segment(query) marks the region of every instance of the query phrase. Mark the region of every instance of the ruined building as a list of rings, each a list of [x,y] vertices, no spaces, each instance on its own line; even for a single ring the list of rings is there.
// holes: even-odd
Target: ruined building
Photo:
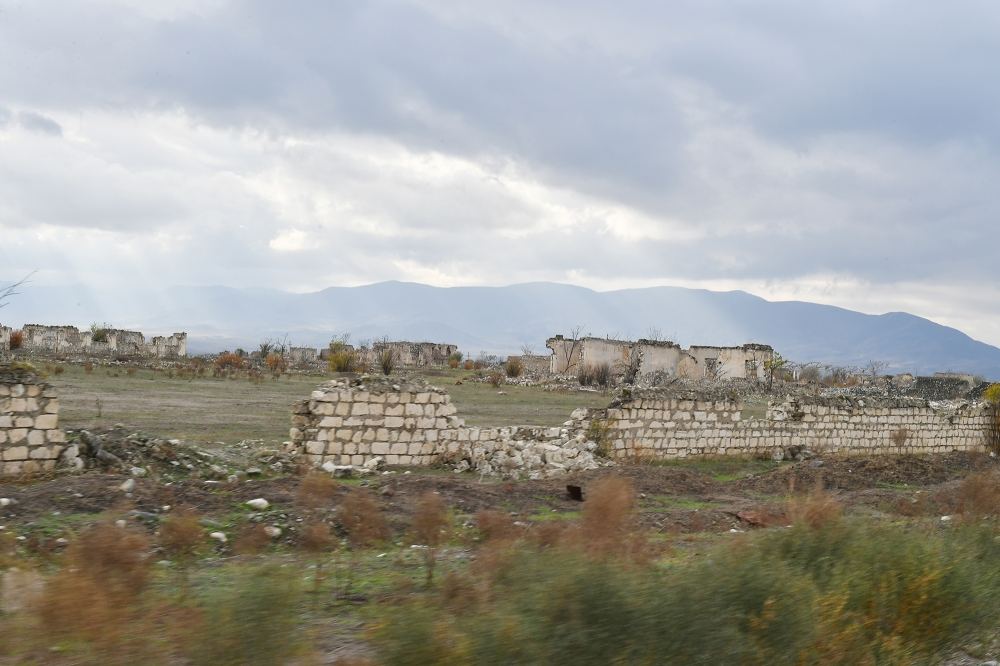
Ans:
[[[447,365],[450,356],[458,351],[457,345],[443,343],[396,341],[376,341],[372,345],[356,348],[351,345],[343,345],[345,350],[354,351],[362,355],[362,360],[369,365],[376,363],[382,352],[386,350],[391,350],[395,357],[397,365],[406,368]],[[320,358],[326,360],[329,356],[329,349],[325,349],[320,352]]]
[[[20,349],[28,353],[95,356],[119,356],[165,358],[185,357],[187,353],[186,340],[188,335],[182,331],[168,336],[156,336],[147,341],[142,332],[117,329],[80,330],[73,326],[50,326],[34,324],[27,324],[20,330],[22,335]],[[0,326],[0,351],[9,352],[14,331],[9,327]]]
[[[571,339],[559,335],[546,341],[546,347],[552,350],[549,371],[554,374],[575,374],[582,368],[608,364],[619,375],[631,366],[638,365],[638,376],[647,376],[654,373],[685,378],[731,379],[735,378],[764,380],[766,376],[766,365],[774,356],[773,348],[767,345],[751,343],[736,347],[692,346],[686,351],[674,342],[642,339],[636,342],[594,337]]]

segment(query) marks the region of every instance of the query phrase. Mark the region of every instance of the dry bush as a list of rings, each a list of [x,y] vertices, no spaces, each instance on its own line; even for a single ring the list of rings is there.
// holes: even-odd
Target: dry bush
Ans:
[[[603,388],[608,388],[613,383],[613,372],[610,364],[606,363],[601,363],[594,366],[593,373],[594,371],[593,378],[594,383]]]
[[[391,375],[397,365],[398,359],[396,351],[390,347],[385,347],[379,351],[377,359],[379,368],[380,368],[382,373],[387,376]]]
[[[790,523],[794,525],[801,525],[816,529],[840,522],[843,516],[843,505],[831,494],[824,489],[820,479],[811,492],[789,498],[786,503],[786,515]]]
[[[578,368],[577,379],[581,386],[590,386],[594,384],[594,367],[589,364],[582,365]]]
[[[471,370],[475,369],[475,362],[471,360],[466,360],[463,364],[463,368],[468,371]]]
[[[10,350],[12,351],[20,349],[23,345],[24,341],[24,334],[23,330],[15,330],[10,334],[9,345]]]
[[[271,536],[267,533],[265,525],[259,524],[251,524],[243,527],[234,540],[233,545],[233,551],[239,555],[256,555],[261,553],[269,547],[272,541]]]
[[[338,509],[338,520],[345,531],[350,545],[354,549],[362,549],[372,547],[386,538],[388,534],[388,528],[384,517],[371,491],[365,488],[352,488],[347,494]]]
[[[187,562],[195,558],[199,549],[203,544],[205,535],[200,520],[200,515],[191,508],[183,508],[176,511],[162,522],[159,530],[158,541],[160,546],[168,556],[181,562]]]
[[[149,579],[148,540],[142,535],[103,522],[82,533],[67,551],[65,566],[49,581],[39,606],[39,616],[44,631],[81,641],[107,659],[106,663],[128,663],[137,656],[135,651],[145,649],[147,619],[142,615],[141,600]]]
[[[909,430],[905,428],[901,428],[894,431],[890,434],[890,439],[894,447],[898,449],[904,447],[909,440],[910,436]]]
[[[491,385],[495,387],[499,387],[504,384],[504,374],[498,369],[492,369],[488,374],[486,378],[487,382]]]
[[[131,366],[126,369],[126,375],[130,377],[136,376],[135,375],[137,371],[137,368]]]
[[[446,506],[439,494],[430,491],[425,493],[418,499],[411,527],[415,540],[420,544],[426,546],[424,557],[427,584],[431,585],[437,556],[437,549],[447,537],[447,531],[450,526],[450,517]]]
[[[336,481],[327,474],[313,470],[306,474],[300,482],[296,494],[296,501],[298,505],[308,510],[315,510],[330,506],[332,500],[336,493],[338,485]]]
[[[335,548],[336,542],[329,525],[323,521],[313,520],[303,525],[298,543],[301,550],[309,555],[314,561],[315,572],[313,578],[313,592],[318,592],[325,578],[323,566],[327,556]]]
[[[510,539],[518,535],[519,531],[510,515],[504,511],[488,509],[478,511],[475,517],[475,524],[484,541],[497,541]]]
[[[592,554],[599,556],[622,554],[633,549],[637,535],[632,533],[633,523],[633,513],[636,506],[636,495],[631,481],[622,477],[608,476],[595,482],[587,491],[578,536],[582,548]]]
[[[284,356],[277,353],[271,352],[266,355],[265,360],[265,364],[271,373],[276,375],[284,372],[287,370],[288,364]]]
[[[230,352],[225,352],[216,357],[213,364],[216,371],[220,373],[224,373],[230,371],[238,371],[243,369],[246,365],[245,359],[240,355]]]
[[[84,362],[83,368],[84,372],[88,375],[92,374],[94,369],[94,365],[91,361]]]
[[[524,366],[522,361],[515,357],[509,357],[506,362],[504,369],[507,377],[512,378],[517,378],[524,372]]]
[[[200,550],[204,546],[205,531],[200,522],[201,516],[193,509],[185,507],[176,511],[162,522],[158,535],[158,543],[163,550],[176,564],[180,580],[179,589],[181,599],[186,598],[190,590],[190,568],[197,558]]]
[[[359,550],[372,547],[386,539],[388,535],[388,528],[384,517],[371,491],[364,488],[353,488],[345,497],[338,509],[338,519],[347,536],[352,562],[348,569],[348,575],[344,583],[344,595],[349,594],[353,583],[354,561]]]
[[[958,512],[966,518],[972,518],[995,517],[1000,515],[1000,477],[994,472],[983,472],[969,475],[962,481],[957,490],[957,498]]]

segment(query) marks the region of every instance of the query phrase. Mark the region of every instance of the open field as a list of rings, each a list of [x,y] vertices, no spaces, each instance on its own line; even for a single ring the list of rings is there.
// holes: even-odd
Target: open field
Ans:
[[[140,368],[130,377],[124,369],[96,367],[89,375],[79,365],[66,365],[63,374],[49,376],[49,381],[59,389],[62,408],[60,420],[63,427],[74,429],[121,423],[161,437],[203,442],[221,441],[231,443],[246,439],[261,439],[272,445],[288,438],[291,403],[308,397],[315,386],[336,375],[284,375],[279,379],[266,378],[255,384],[246,379],[180,378]],[[504,396],[489,384],[466,381],[455,383],[470,376],[470,372],[458,370],[432,370],[422,375],[430,382],[448,390],[462,417],[470,425],[561,425],[574,408],[606,405],[609,397],[596,392],[572,392],[544,391],[536,387],[503,386]]]
[[[61,394],[63,428],[87,427],[125,466],[92,461],[86,473],[0,480],[0,575],[7,576],[0,603],[0,664],[323,664],[360,665],[688,663],[789,664],[978,664],[1000,655],[1000,606],[1000,462],[985,453],[817,458],[794,463],[730,458],[625,463],[543,480],[507,481],[435,467],[403,468],[343,480],[261,460],[278,454],[232,443],[261,438],[267,447],[287,437],[290,405],[328,377],[295,375],[274,380],[182,379],[158,372],[71,368],[50,378]],[[437,370],[425,377],[450,391],[461,415],[474,424],[561,424],[575,407],[606,404],[604,394],[470,383],[465,371]],[[171,446],[128,436],[134,429],[191,443]],[[582,487],[583,501],[571,498],[568,484]],[[137,459],[140,475],[127,476]]]

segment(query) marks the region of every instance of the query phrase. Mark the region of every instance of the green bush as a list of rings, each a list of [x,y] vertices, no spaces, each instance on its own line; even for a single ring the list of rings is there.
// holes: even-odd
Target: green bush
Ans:
[[[196,635],[191,642],[191,663],[196,665],[264,665],[287,663],[289,657],[300,651],[303,635],[298,614],[300,595],[299,581],[292,570],[270,565],[237,571],[227,586],[217,579],[202,602],[203,620]]]
[[[806,524],[742,539],[736,544],[718,548],[700,562],[677,565],[630,566],[615,558],[595,559],[561,548],[545,550],[525,549],[521,556],[509,557],[470,588],[481,591],[458,607],[446,602],[398,608],[375,632],[375,644],[385,664],[453,663],[458,664],[541,664],[676,663],[693,664],[906,663],[929,662],[995,626],[1000,614],[993,600],[999,590],[1000,545],[991,531],[966,527],[928,532],[891,526],[832,520],[815,528]]]

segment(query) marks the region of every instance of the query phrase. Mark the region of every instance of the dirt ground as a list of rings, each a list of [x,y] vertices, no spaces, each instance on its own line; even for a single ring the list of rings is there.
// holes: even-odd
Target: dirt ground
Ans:
[[[554,480],[505,482],[442,470],[403,470],[343,481],[333,505],[352,487],[365,486],[373,490],[394,531],[400,535],[408,524],[417,497],[429,490],[440,494],[459,520],[469,522],[480,509],[502,510],[528,525],[575,518],[583,504],[568,497],[567,484],[582,486],[585,499],[588,487],[604,475],[619,475],[631,479],[639,498],[638,520],[648,529],[665,536],[745,530],[780,523],[788,496],[821,486],[832,492],[850,511],[876,511],[911,516],[956,510],[952,498],[958,481],[973,472],[998,469],[997,460],[981,454],[955,453],[938,456],[907,456],[864,459],[823,459],[777,464],[733,478],[733,461],[720,461],[718,471],[710,463],[621,465]],[[145,523],[151,530],[171,508],[193,506],[220,530],[237,530],[247,519],[266,521],[283,527],[285,540],[294,543],[301,516],[294,497],[301,478],[293,474],[231,480],[137,478],[130,493],[120,489],[128,475],[96,471],[27,482],[0,482],[0,496],[17,502],[0,510],[0,522],[5,529],[45,541],[70,536],[82,526],[106,516],[121,516]],[[265,512],[250,512],[243,503],[262,496],[272,504]]]

